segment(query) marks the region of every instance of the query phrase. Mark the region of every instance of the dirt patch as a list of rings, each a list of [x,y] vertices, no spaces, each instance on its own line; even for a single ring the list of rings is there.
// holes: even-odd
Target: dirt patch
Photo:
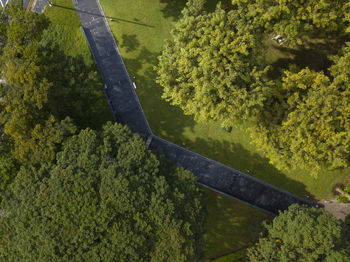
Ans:
[[[324,206],[324,210],[325,210],[332,214],[338,219],[340,219],[344,221],[346,216],[349,214],[350,214],[350,203],[339,203],[335,200],[329,200],[327,201],[321,202]]]

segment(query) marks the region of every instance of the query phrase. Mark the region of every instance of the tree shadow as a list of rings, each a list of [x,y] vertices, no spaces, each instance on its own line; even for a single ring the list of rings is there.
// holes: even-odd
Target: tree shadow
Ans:
[[[126,52],[131,52],[136,50],[140,45],[140,44],[137,38],[136,34],[129,35],[125,34],[123,34],[121,38],[122,42],[120,45],[122,47],[126,49]]]
[[[236,250],[251,244],[255,241],[262,230],[262,221],[267,220],[272,220],[273,216],[264,212],[218,193],[205,188],[200,188],[203,195],[203,201],[208,213],[206,227],[206,231],[204,235],[206,249],[205,247],[207,261],[232,252]]]
[[[280,46],[276,44],[272,45],[272,49],[284,54],[285,58],[281,58],[271,64],[272,68],[269,74],[269,76],[275,79],[280,77],[285,69],[287,71],[290,65],[296,65],[297,69],[299,70],[303,68],[308,67],[312,70],[325,72],[325,74],[329,74],[327,70],[331,63],[329,59],[329,55],[337,54],[341,47],[344,43],[345,39],[312,39],[311,41],[304,45],[298,48],[291,48]]]
[[[171,17],[175,19],[177,19],[180,17],[181,13],[181,12],[185,7],[188,0],[160,0],[160,3],[165,4],[164,8],[161,10],[165,18],[169,18]]]
[[[111,112],[106,101],[102,90],[103,86],[103,82],[95,64],[87,65],[82,55],[74,57],[68,56],[54,42],[49,42],[43,47],[43,52],[45,56],[45,63],[42,67],[48,77],[48,81],[52,83],[52,87],[48,90],[48,106],[53,115],[59,119],[63,119],[67,116],[73,119],[79,128],[84,128],[89,127],[95,129],[100,129],[104,123],[113,119]]]

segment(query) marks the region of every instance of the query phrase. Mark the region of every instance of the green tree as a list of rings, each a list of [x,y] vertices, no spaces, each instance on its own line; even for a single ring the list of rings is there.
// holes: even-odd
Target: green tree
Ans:
[[[108,123],[99,134],[87,128],[63,142],[62,151],[57,154],[56,164],[43,166],[39,169],[22,167],[2,204],[5,216],[0,222],[0,260],[9,261],[173,261],[201,261],[202,239],[204,219],[199,190],[195,183],[195,177],[187,171],[169,166],[164,162],[159,162],[156,156],[147,149],[139,136],[131,133],[129,129],[118,124]]]
[[[312,71],[307,68],[297,72],[286,71],[280,86],[276,83],[277,91],[274,95],[274,100],[263,109],[259,122],[256,127],[252,129],[252,138],[259,148],[264,151],[273,164],[281,168],[300,167],[310,170],[315,176],[321,167],[325,166],[332,169],[337,168],[344,168],[349,165],[350,153],[350,112],[349,108],[350,102],[350,75],[347,69],[350,65],[350,44],[346,44],[338,56],[331,57],[334,63],[329,69],[331,78],[322,73]]]
[[[251,27],[260,28],[267,34],[272,33],[280,34],[284,38],[286,45],[292,46],[301,45],[303,41],[315,37],[327,37],[331,34],[343,34],[346,28],[344,21],[347,14],[344,6],[348,4],[348,0],[310,0],[306,1],[302,0],[255,0],[251,1],[241,0],[233,0],[234,9],[240,10],[240,19],[251,25]]]
[[[248,256],[251,261],[311,261],[332,261],[336,262],[349,261],[350,257],[350,253],[348,248],[350,244],[350,235],[349,226],[334,217],[329,213],[321,209],[311,208],[294,204],[290,206],[288,210],[282,212],[273,220],[272,224],[265,224],[266,233],[264,232],[256,245],[248,250]]]
[[[242,26],[237,19],[237,13],[234,9],[228,12],[221,9],[220,3],[212,14],[202,10],[203,1],[193,0],[188,2],[187,6],[183,11],[183,17],[176,23],[175,28],[172,32],[172,40],[166,42],[164,51],[159,59],[157,82],[164,88],[163,98],[178,106],[187,114],[194,115],[195,119],[200,121],[211,120],[221,120],[225,126],[229,126],[237,120],[250,118],[255,116],[262,106],[266,95],[269,91],[269,85],[266,80],[266,73],[268,68],[263,65],[262,44],[261,37],[257,34],[253,35]]]

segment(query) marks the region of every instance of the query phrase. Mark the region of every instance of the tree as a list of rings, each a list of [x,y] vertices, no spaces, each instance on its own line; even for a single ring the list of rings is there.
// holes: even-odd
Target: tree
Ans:
[[[100,133],[87,129],[65,141],[56,158],[56,164],[44,165],[39,169],[32,167],[22,167],[13,183],[11,190],[1,204],[5,215],[0,224],[0,260],[11,261],[161,261],[200,261],[202,248],[201,242],[204,224],[203,210],[201,206],[199,189],[195,183],[195,177],[190,173],[182,169],[171,167],[164,162],[160,162],[154,154],[147,150],[140,137],[121,125],[108,123]]]
[[[348,248],[350,243],[350,235],[349,226],[334,217],[329,213],[321,209],[311,208],[294,204],[290,206],[288,210],[282,212],[273,220],[272,224],[265,224],[266,233],[264,232],[256,245],[248,250],[248,256],[251,261],[335,261],[339,262],[344,261],[349,261],[350,257],[350,253]]]
[[[221,120],[225,126],[229,126],[236,121],[253,117],[259,112],[265,99],[265,95],[269,92],[269,84],[266,80],[267,67],[263,65],[262,53],[263,47],[260,35],[254,35],[247,31],[237,19],[237,13],[233,10],[226,12],[218,5],[215,12],[209,14],[202,10],[203,1],[193,0],[188,2],[187,6],[183,11],[183,16],[176,24],[172,34],[173,40],[166,42],[164,51],[159,59],[157,82],[164,88],[163,98],[178,106],[187,114],[194,115],[195,119],[200,121],[213,120]]]
[[[75,132],[75,127],[70,119],[60,120],[54,117],[47,106],[48,102],[48,94],[53,85],[47,78],[45,72],[43,65],[46,61],[42,54],[39,42],[42,33],[48,23],[47,19],[43,16],[22,10],[18,5],[9,5],[3,12],[9,21],[6,25],[6,43],[1,51],[0,62],[1,77],[7,82],[1,85],[0,96],[2,99],[0,107],[1,124],[3,127],[3,133],[11,137],[13,149],[12,152],[16,159],[22,162],[31,162],[36,163],[48,161],[52,161],[55,157],[55,153],[59,145],[63,140],[65,136]]]
[[[344,22],[347,13],[344,7],[348,2],[347,0],[339,0],[335,1],[331,0],[310,0],[306,1],[302,0],[257,0],[253,1],[239,0],[233,0],[234,9],[240,10],[240,19],[256,28],[261,28],[266,34],[273,33],[279,34],[285,39],[285,45],[292,47],[302,44],[304,40],[307,40],[313,37],[325,37],[335,33],[339,35],[344,33],[346,28]]]
[[[307,68],[297,72],[285,71],[281,86],[276,86],[275,100],[266,106],[263,110],[258,123],[252,130],[252,139],[261,150],[265,151],[271,162],[280,168],[301,167],[312,171],[315,176],[321,168],[325,166],[331,169],[338,168],[344,168],[349,165],[350,153],[350,113],[349,109],[350,99],[350,75],[347,69],[350,65],[350,44],[346,44],[340,54],[332,57],[334,64],[329,69],[331,78],[321,72],[312,71]]]

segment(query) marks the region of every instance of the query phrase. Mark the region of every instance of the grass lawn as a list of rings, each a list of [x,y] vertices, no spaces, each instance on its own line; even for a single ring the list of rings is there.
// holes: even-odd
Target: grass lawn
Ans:
[[[246,249],[243,249],[233,253],[226,256],[224,256],[214,260],[211,261],[215,262],[235,262],[246,261],[245,259],[246,253]]]
[[[206,245],[206,259],[217,257],[238,249],[251,243],[258,234],[263,219],[270,219],[273,217],[258,210],[215,192],[208,189],[203,189],[204,197],[204,202],[207,208],[208,213],[207,224],[207,231],[204,236]]]

